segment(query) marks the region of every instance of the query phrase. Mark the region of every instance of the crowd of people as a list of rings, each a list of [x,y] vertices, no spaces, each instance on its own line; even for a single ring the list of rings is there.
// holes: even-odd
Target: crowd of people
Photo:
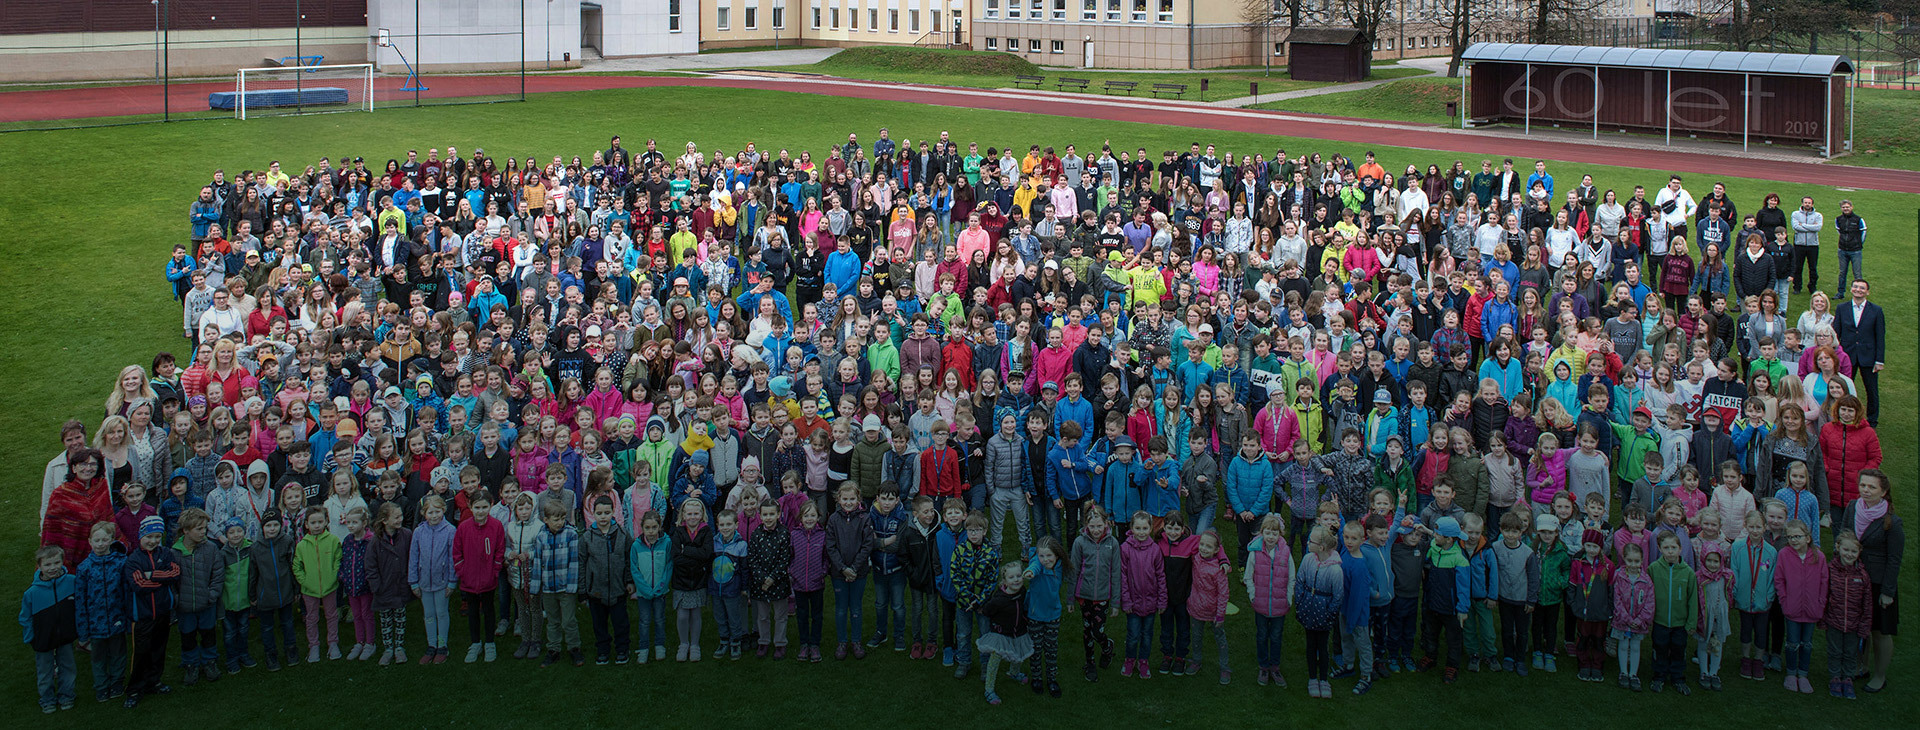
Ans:
[[[1641,691],[1720,689],[1722,657],[1738,658],[1740,676],[1810,693],[1816,628],[1824,633],[1829,694],[1850,699],[1887,685],[1904,537],[1876,433],[1886,323],[1862,268],[1867,225],[1847,201],[1764,197],[1744,214],[1720,183],[1697,199],[1679,174],[1618,191],[1513,160],[1416,164],[1311,154],[1055,147],[898,140],[884,130],[817,150],[660,151],[653,140],[545,162],[435,149],[372,166],[359,157],[214,174],[189,206],[189,240],[174,247],[163,272],[182,308],[181,350],[125,367],[107,390],[102,421],[69,420],[43,483],[40,551],[20,616],[48,713],[75,702],[75,645],[88,653],[97,700],[162,695],[175,632],[183,685],[323,660],[446,663],[453,611],[465,613],[464,662],[495,662],[502,637],[517,637],[511,657],[542,665],[717,660],[855,660],[884,647],[982,677],[991,703],[999,675],[1059,698],[1062,624],[1078,624],[1084,679],[1099,682],[1118,652],[1122,678],[1197,674],[1212,643],[1221,684],[1232,680],[1229,642],[1250,641],[1258,685],[1288,686],[1280,657],[1290,615],[1305,643],[1304,687],[1318,699],[1423,672],[1450,685],[1466,672],[1558,672]],[[1835,288],[1820,287],[1822,247],[1838,249]]]

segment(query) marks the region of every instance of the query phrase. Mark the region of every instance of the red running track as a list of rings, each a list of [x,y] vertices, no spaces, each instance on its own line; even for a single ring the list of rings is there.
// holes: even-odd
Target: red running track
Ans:
[[[1088,103],[1062,107],[1059,97],[984,93],[980,90],[933,86],[783,79],[778,81],[684,77],[544,75],[525,77],[526,91],[533,93],[684,86],[788,91],[844,97],[1039,114],[1069,113],[1075,117],[1289,136],[1364,144],[1394,145],[1469,154],[1551,159],[1577,163],[1632,166],[1696,174],[1719,175],[1920,194],[1920,172],[1660,150],[1625,150],[1598,145],[1458,133],[1445,130],[1383,129],[1333,120],[1323,122],[1279,113],[1220,108],[1197,104],[1140,103],[1136,106]],[[160,113],[166,109],[166,93],[173,94],[175,108],[198,110],[198,99],[211,92],[232,90],[231,83],[211,82],[173,85],[168,93],[157,85],[114,86],[0,93],[0,123]],[[513,76],[437,76],[426,79],[431,89],[420,95],[434,98],[497,95],[512,84]],[[379,88],[377,99],[411,97],[411,93]],[[1168,119],[1168,112],[1183,112],[1179,119]],[[1087,97],[1108,102],[1110,97]]]

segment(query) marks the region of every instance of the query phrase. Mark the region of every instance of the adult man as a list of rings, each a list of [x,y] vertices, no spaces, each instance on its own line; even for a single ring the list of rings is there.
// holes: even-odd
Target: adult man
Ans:
[[[1817,262],[1820,242],[1819,235],[1824,226],[1824,215],[1814,209],[1814,201],[1810,195],[1802,198],[1800,208],[1792,213],[1791,218],[1793,248],[1790,260],[1789,269],[1793,293],[1798,294],[1801,290],[1803,281],[1807,282],[1809,290],[1817,289],[1818,273]],[[1800,275],[1803,260],[1807,274],[1804,281]]]
[[[1881,307],[1866,300],[1871,289],[1865,279],[1854,279],[1850,286],[1851,299],[1841,303],[1835,310],[1833,324],[1841,347],[1851,359],[1858,379],[1863,385],[1868,398],[1868,421],[1877,426],[1880,402],[1878,395],[1878,374],[1884,369],[1886,352],[1885,321]],[[1843,212],[1851,207],[1843,202]]]
[[[1863,257],[1864,238],[1867,226],[1863,218],[1854,213],[1854,209],[1850,200],[1841,200],[1841,214],[1835,218],[1835,226],[1838,236],[1838,249],[1840,270],[1838,287],[1845,287],[1850,280],[1857,281],[1864,276]],[[1849,279],[1849,269],[1853,278]]]
[[[1672,175],[1668,184],[1657,193],[1653,202],[1654,213],[1658,214],[1667,225],[1669,238],[1685,237],[1687,224],[1692,220],[1698,207],[1691,194],[1682,187],[1681,176]]]

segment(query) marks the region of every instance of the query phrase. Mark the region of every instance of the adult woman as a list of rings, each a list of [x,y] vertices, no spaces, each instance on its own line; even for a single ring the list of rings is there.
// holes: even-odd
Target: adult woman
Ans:
[[[1745,319],[1745,336],[1741,339],[1745,348],[1742,354],[1749,360],[1758,359],[1760,355],[1759,344],[1762,338],[1769,338],[1776,346],[1783,344],[1786,327],[1785,319],[1780,313],[1780,297],[1772,288],[1762,289],[1758,295],[1760,310]]]
[[[1806,347],[1799,359],[1797,372],[1803,375],[1817,370],[1816,355],[1821,349],[1830,350],[1836,361],[1837,371],[1844,374],[1853,372],[1851,358],[1839,344],[1837,335],[1830,325],[1816,328],[1810,342],[1806,342]]]
[[[1795,326],[1801,333],[1804,342],[1813,342],[1817,333],[1823,328],[1830,328],[1833,323],[1832,305],[1831,300],[1825,292],[1816,288],[1810,297],[1808,309],[1801,314]]]
[[[138,365],[128,365],[122,369],[116,381],[116,386],[106,399],[105,414],[109,416],[126,414],[132,404],[144,399],[157,399],[157,395],[150,383],[146,371]]]
[[[1841,395],[1834,399],[1831,407],[1832,419],[1822,427],[1819,442],[1828,475],[1829,505],[1836,510],[1858,497],[1858,482],[1861,470],[1878,468],[1881,464],[1882,454],[1878,437],[1874,429],[1864,418],[1864,411],[1859,400],[1853,395]]]
[[[127,410],[127,423],[128,458],[131,465],[131,480],[150,485],[163,484],[174,468],[166,431],[153,425],[157,405],[155,400],[143,399],[134,403]]]
[[[1904,532],[1902,519],[1892,511],[1890,501],[1891,481],[1880,469],[1873,468],[1860,471],[1857,499],[1848,504],[1841,517],[1839,529],[1852,531],[1861,541],[1861,561],[1867,570],[1873,593],[1871,637],[1865,662],[1871,676],[1864,689],[1872,694],[1885,688],[1898,622],[1898,583],[1904,550]]]
[[[1837,358],[1832,349],[1823,347],[1815,351],[1813,361],[1815,369],[1802,377],[1803,390],[1814,403],[1825,409],[1839,395],[1856,395],[1855,386],[1851,378],[1839,370]]]
[[[55,488],[49,499],[41,530],[41,546],[59,546],[65,550],[65,561],[70,571],[89,553],[89,533],[95,523],[113,519],[111,489],[102,473],[102,456],[97,450],[85,449],[69,458],[70,470],[65,481]]]
[[[95,434],[93,448],[101,453],[103,475],[107,478],[108,486],[117,492],[119,488],[131,481],[134,473],[130,459],[128,437],[128,422],[124,416],[114,415],[106,418]]]

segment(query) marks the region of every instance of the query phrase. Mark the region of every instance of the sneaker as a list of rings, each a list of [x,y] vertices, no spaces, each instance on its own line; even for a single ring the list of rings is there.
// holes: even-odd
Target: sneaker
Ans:
[[[1170,656],[1163,656],[1159,666],[1159,671],[1163,673],[1172,673],[1173,661],[1175,660]]]
[[[1572,641],[1567,641],[1563,643],[1563,650],[1561,653],[1572,655],[1576,653],[1576,643]]]
[[[823,661],[823,657],[820,650],[820,647],[816,644],[809,647],[809,661],[813,663],[819,663]]]
[[[1620,688],[1627,689],[1631,687],[1630,678],[1627,674],[1622,673],[1618,675],[1618,684]]]
[[[687,662],[690,655],[690,645],[686,644],[680,644],[676,653],[676,662]]]
[[[1232,674],[1230,670],[1222,670],[1219,674],[1219,683],[1222,685],[1230,685]]]
[[[41,711],[45,714],[53,714],[57,709],[56,705],[49,704],[47,705],[41,705]]]
[[[1149,662],[1145,659],[1139,659],[1137,666],[1137,673],[1140,679],[1150,679],[1152,675],[1152,670],[1150,669]]]
[[[904,652],[907,650],[907,646],[904,642],[896,640],[893,645],[893,651],[898,652]]]
[[[483,661],[490,663],[496,661],[498,653],[496,643],[489,642],[484,645],[483,656]]]
[[[183,686],[192,687],[199,683],[200,669],[197,665],[188,665],[184,667],[182,683],[183,681]],[[48,705],[47,708],[50,712],[53,705]]]
[[[856,642],[850,643],[850,650],[853,658],[857,660],[865,658],[867,653],[865,648]]]
[[[1357,673],[1355,669],[1351,667],[1345,667],[1332,672],[1330,676],[1333,679],[1343,679],[1351,677]]]
[[[429,647],[423,654],[418,663],[423,666],[432,664],[436,655],[436,649]]]
[[[338,660],[342,658],[342,654],[337,643],[329,643],[327,650],[327,658],[330,660]]]
[[[613,661],[615,665],[625,665],[629,662],[630,656],[629,652],[617,651],[613,655]]]
[[[1084,667],[1084,676],[1088,682],[1097,682],[1099,677],[1098,671],[1094,665],[1090,664]]]
[[[1692,692],[1690,685],[1683,680],[1674,683],[1674,688],[1677,693],[1683,696],[1690,696]]]
[[[1842,681],[1841,685],[1842,695],[1843,699],[1852,700],[1857,699],[1855,691],[1855,680],[1848,679]],[[66,709],[70,708],[71,704],[63,704],[62,709]]]
[[[1629,678],[1630,689],[1635,692],[1642,692],[1642,680],[1637,676],[1633,676]]]
[[[1557,673],[1556,661],[1554,655],[1544,655],[1543,662],[1543,666],[1538,667],[1549,673]]]
[[[1436,661],[1430,656],[1426,656],[1418,660],[1413,671],[1424,672],[1436,666]]]
[[[1543,665],[1545,653],[1542,651],[1533,651],[1531,659],[1531,667],[1534,669],[1544,669]]]
[[[969,668],[968,664],[956,664],[953,677],[957,680],[966,678]]]
[[[443,647],[436,650],[434,661],[435,664],[442,664],[448,661],[449,656],[449,650]]]
[[[1134,673],[1134,659],[1125,659],[1121,669],[1121,676],[1126,677],[1132,677]]]
[[[1062,696],[1062,688],[1057,680],[1048,680],[1047,685],[1048,695],[1052,698],[1057,699]]]
[[[1352,692],[1357,696],[1366,694],[1371,690],[1372,681],[1368,679],[1362,679],[1353,687]]]
[[[1517,662],[1512,670],[1519,677],[1524,678],[1529,676],[1529,666]]]
[[[512,628],[509,621],[502,619],[497,622],[494,633],[496,636],[508,634],[510,629]]]
[[[393,662],[394,656],[394,650],[388,649],[382,653],[378,661],[378,666],[388,666]],[[519,658],[517,654],[515,658]]]
[[[634,660],[639,664],[644,665],[648,663],[651,658],[651,652],[647,649],[644,648],[634,651]]]
[[[756,658],[764,658],[768,655],[770,648],[770,644],[758,644],[755,653]]]
[[[1003,699],[996,693],[988,689],[985,693],[986,701],[991,705],[1000,705]]]
[[[1511,658],[1502,658],[1498,666],[1494,667],[1490,666],[1491,671],[1515,672],[1518,667],[1517,663]]]
[[[1256,681],[1258,686],[1267,686],[1270,682],[1270,671],[1265,668],[1259,668]]]
[[[549,667],[558,662],[560,657],[559,652],[555,651],[551,652],[547,652],[540,665],[543,668]]]
[[[1043,693],[1044,689],[1044,685],[1041,679],[1037,676],[1028,679],[1027,683],[1031,691],[1037,695]]]
[[[594,662],[596,666],[604,666],[610,664],[610,657],[605,653],[596,653]]]
[[[584,666],[585,662],[584,656],[581,650],[576,648],[569,651],[570,658],[575,667]]]
[[[1814,691],[1810,682],[1805,674],[1802,674],[1797,677],[1797,682],[1799,691],[1804,694],[1810,694]]]
[[[257,666],[256,661],[249,655],[244,654],[239,658],[240,666],[244,668],[253,668]],[[239,673],[236,671],[232,671],[228,673]]]
[[[1271,669],[1271,680],[1278,688],[1287,688],[1288,685],[1283,672],[1279,668]]]
[[[1458,669],[1454,667],[1446,667],[1443,673],[1443,683],[1451,685],[1457,682],[1458,674]]]
[[[202,666],[202,681],[209,683],[217,682],[225,672],[216,664],[208,664]]]
[[[784,659],[786,654],[786,646],[775,646],[771,653],[771,658],[776,661]]]
[[[941,662],[943,667],[950,667],[954,665],[953,649],[950,647],[943,647],[941,651]]]
[[[1104,668],[1109,667],[1114,655],[1114,644],[1110,638],[1104,642],[1099,661],[1099,667]]]
[[[300,665],[297,650],[290,646],[285,653],[285,657],[283,661],[283,666],[290,668]]]
[[[474,643],[469,646],[464,658],[464,662],[469,664],[477,662],[480,658],[485,647],[479,643]]]
[[[836,660],[845,660],[849,653],[849,649],[848,642],[837,642],[835,656]]]
[[[1765,660],[1763,665],[1765,670],[1777,672],[1783,670],[1782,658],[1778,655],[1772,655]]]
[[[134,709],[139,703],[139,694],[130,692],[125,695],[123,703],[123,707],[127,709]]]
[[[689,657],[688,661],[693,662],[697,662],[701,661],[702,655],[702,651],[700,646],[698,643],[690,644],[689,651]]]
[[[876,634],[866,642],[866,646],[870,648],[882,646],[886,641],[886,635],[882,632],[876,632]]]
[[[309,648],[306,661],[309,663],[316,663],[320,661],[321,654],[321,650],[317,645]]]
[[[1663,693],[1666,687],[1664,679],[1655,678],[1651,683],[1650,690],[1655,694]]]
[[[404,664],[408,662],[408,656],[404,647],[398,647],[394,649],[394,660],[396,664]]]
[[[1198,661],[1188,660],[1185,663],[1184,672],[1181,672],[1186,676],[1194,676],[1200,671],[1200,664]]]
[[[1477,672],[1481,671],[1481,661],[1479,657],[1475,656],[1469,658],[1467,665],[1467,672]]]

